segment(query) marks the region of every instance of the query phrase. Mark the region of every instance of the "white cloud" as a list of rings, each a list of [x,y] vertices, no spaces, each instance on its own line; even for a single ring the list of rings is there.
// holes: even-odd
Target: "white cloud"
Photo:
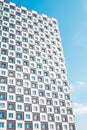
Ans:
[[[83,81],[77,81],[75,82],[70,84],[70,88],[72,89],[76,88],[75,89],[79,87],[79,88],[83,87],[81,88],[86,87],[87,87],[87,82]]]
[[[74,103],[74,114],[77,115],[87,114],[87,105],[80,104],[78,103]]]
[[[72,90],[75,86],[72,84],[70,84],[70,87]]]
[[[87,83],[82,81],[81,81],[77,81],[76,83],[81,86],[83,86]]]

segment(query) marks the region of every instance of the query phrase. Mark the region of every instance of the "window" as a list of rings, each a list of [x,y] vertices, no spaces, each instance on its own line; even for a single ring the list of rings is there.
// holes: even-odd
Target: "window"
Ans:
[[[13,100],[13,96],[11,94],[9,97],[9,100]]]
[[[53,121],[54,119],[54,117],[52,116],[50,116],[48,117],[49,121]]]
[[[29,29],[30,29],[34,28],[30,25],[28,25]],[[29,18],[29,17],[28,16],[28,18]]]
[[[37,68],[41,68],[41,65],[39,64],[37,64]]]
[[[24,91],[24,92],[26,95],[29,94],[29,89],[26,88]]]
[[[64,75],[65,71],[66,70],[61,70],[61,74],[62,72]]]
[[[13,58],[9,58],[9,61],[10,63],[14,63],[14,59]]]
[[[18,128],[22,128],[22,123],[18,123],[17,126]]]
[[[44,76],[49,76],[48,72],[44,72]]]
[[[4,22],[5,21],[6,21],[10,20],[6,17],[3,17]]]
[[[23,101],[23,97],[21,96],[17,96],[17,102],[22,102]]]
[[[1,122],[0,120],[0,128],[4,128],[4,122]]]
[[[71,98],[70,97],[69,95],[65,95],[65,99],[67,100]]]
[[[2,6],[3,4],[4,3],[0,1],[0,5]]]
[[[14,72],[9,72],[9,76],[12,77],[14,77]]]
[[[5,91],[5,86],[0,86],[0,90],[3,91]]]
[[[40,84],[38,86],[40,89],[44,87],[42,86],[44,85]]]
[[[21,67],[20,66],[16,66],[16,69],[17,71],[21,71]]]
[[[46,110],[46,108],[44,107],[40,107],[40,111],[43,112],[47,111]]]
[[[40,77],[38,77],[38,81],[41,82],[42,82],[42,78]]]
[[[53,68],[51,67],[48,68],[50,69],[48,70],[53,71]]]
[[[20,53],[17,53],[16,56],[17,58],[21,58],[22,57]]]
[[[50,129],[54,129],[54,125],[52,124],[50,124]]]
[[[74,124],[72,125],[70,125],[70,130],[74,130],[75,128]]]
[[[26,105],[25,108],[26,111],[30,111],[30,109],[31,109],[29,105]]]
[[[67,130],[68,126],[67,128],[67,125],[64,125],[64,130]]]
[[[39,96],[44,96],[44,92],[39,92]]]
[[[22,16],[21,15],[19,12],[16,12],[17,17],[18,16]]]
[[[46,90],[50,90],[50,86],[49,85],[45,85],[45,88]]]
[[[2,57],[2,60],[5,61],[6,61],[6,57]]]
[[[61,92],[63,91],[63,89],[59,87],[58,86],[58,91]]]
[[[55,80],[51,80],[51,83],[54,84],[55,84]]]
[[[37,115],[33,115],[33,119],[35,120],[39,120],[39,116]]]
[[[47,60],[43,60],[43,63],[46,64],[47,62]]]
[[[23,38],[23,42],[27,42],[27,38]]]
[[[35,61],[35,58],[34,57],[30,57],[30,59],[31,61]]]
[[[17,105],[17,109],[20,110],[22,110],[22,105]]]
[[[8,31],[8,28],[7,27],[3,27],[3,31]]]
[[[64,101],[60,101],[60,106],[65,106],[65,102]]]
[[[55,93],[53,93],[52,96],[53,98],[57,98],[57,94]]]
[[[11,5],[10,4],[10,9],[15,10],[15,7]]]
[[[17,113],[17,119],[23,119],[23,114],[21,113]]]
[[[14,127],[14,122],[8,122],[8,127],[9,129],[13,129]]]
[[[31,73],[34,74],[36,73],[34,69],[31,69]]]
[[[51,100],[47,100],[47,105],[51,105]]]
[[[37,99],[33,98],[32,101],[33,103],[37,103]]]
[[[32,76],[31,79],[34,80],[35,80],[35,76]]]
[[[65,109],[61,109],[61,111],[64,115],[65,112]]]
[[[3,75],[6,75],[6,71],[1,71],[2,76]]]
[[[29,97],[25,97],[25,102],[30,102],[30,98]]]
[[[16,43],[17,46],[21,46],[21,44],[18,40]]]
[[[5,108],[5,104],[4,103],[0,103],[0,108]]]
[[[10,24],[10,28],[15,28],[15,25],[14,24]]]
[[[14,47],[15,46],[10,45],[9,48],[9,50],[15,50]]]
[[[68,85],[67,82],[63,82],[63,85],[66,86]]]
[[[62,119],[63,122],[67,122],[67,117],[65,116],[63,116]]]
[[[12,103],[8,103],[8,109],[10,110],[14,110],[15,109],[15,105]]]
[[[29,46],[30,49],[34,49],[34,46],[32,45]]]
[[[60,113],[58,108],[54,108],[54,112],[56,113]]]
[[[27,129],[31,128],[31,124],[30,123],[26,123],[26,127]]]
[[[52,108],[48,108],[48,112],[52,112]]]
[[[45,129],[43,130],[47,129],[47,125],[46,124],[42,124],[42,129]]]
[[[15,16],[15,15],[10,14],[10,18],[13,18],[14,20]]]
[[[46,96],[50,97],[50,92],[49,94],[47,91]]]
[[[0,98],[1,100],[5,100],[6,99],[6,95],[2,93],[0,93]]]
[[[12,84],[14,83],[14,80],[13,79],[9,79],[9,83]]]
[[[58,130],[62,129],[61,125],[59,124],[57,124],[57,128]]]
[[[72,109],[67,109],[67,113],[70,114],[72,114]]]
[[[32,95],[36,96],[34,95],[36,95],[36,91],[34,89],[32,92]]]
[[[9,113],[8,116],[9,118],[13,118],[13,113]]]
[[[30,119],[30,114],[26,114],[26,119]]]
[[[18,80],[16,80],[16,85],[21,86],[22,85],[22,81]]]
[[[28,66],[28,62],[26,61],[24,61],[23,64],[24,66]]]
[[[41,55],[39,52],[36,52],[37,57],[38,56],[42,56]]]
[[[36,88],[36,86],[37,88],[36,83],[32,83],[31,87],[32,86],[34,88]]]
[[[1,77],[0,82],[2,83],[6,83],[7,82],[6,79],[7,78]]]
[[[5,119],[5,112],[1,111],[0,112],[0,119]]]
[[[6,50],[2,50],[2,53],[3,55],[7,55],[7,51]]]
[[[11,34],[9,34],[9,37],[14,39],[15,37],[15,35]]]
[[[34,106],[33,109],[34,111],[38,111],[38,107],[36,106]]]
[[[39,128],[39,124],[35,123],[34,126],[34,128]]]
[[[8,89],[8,93],[9,92],[13,93],[15,90],[13,87],[9,87]]]
[[[23,12],[21,13],[26,14],[26,11],[24,10],[21,11]]]
[[[55,86],[52,86],[52,90],[56,90]]]

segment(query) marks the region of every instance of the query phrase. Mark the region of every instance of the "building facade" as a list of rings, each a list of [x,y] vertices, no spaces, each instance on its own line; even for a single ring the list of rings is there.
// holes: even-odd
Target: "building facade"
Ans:
[[[40,14],[34,11],[31,11],[25,7],[19,6],[13,3],[2,0],[0,0],[0,130],[75,130],[75,124],[74,117],[72,109],[72,102],[70,96],[70,90],[68,82],[66,69],[60,35],[59,32],[57,20],[49,17],[43,14]]]

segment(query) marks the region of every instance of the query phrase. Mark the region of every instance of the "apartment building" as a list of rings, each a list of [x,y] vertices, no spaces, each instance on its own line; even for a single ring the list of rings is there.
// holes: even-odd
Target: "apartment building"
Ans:
[[[5,0],[0,0],[0,130],[75,130],[75,124],[73,112],[72,107],[72,101],[70,95],[70,89],[67,77],[67,73],[65,63],[61,41],[57,20],[53,18],[47,16],[43,14],[39,14],[38,12],[32,10],[32,11],[24,7],[16,5],[15,3],[12,3]]]

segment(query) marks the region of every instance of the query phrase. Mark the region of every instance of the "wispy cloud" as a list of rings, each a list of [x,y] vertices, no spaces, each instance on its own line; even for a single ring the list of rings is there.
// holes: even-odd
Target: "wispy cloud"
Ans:
[[[80,104],[78,103],[74,103],[74,114],[77,115],[87,114],[87,105]]]
[[[87,85],[86,84],[86,82],[81,81],[77,81],[76,83],[81,86]]]
[[[77,81],[75,82],[70,84],[70,88],[72,89],[76,88],[75,89],[79,87],[79,88],[83,87],[81,88],[86,87],[87,87],[87,82],[83,81]]]

